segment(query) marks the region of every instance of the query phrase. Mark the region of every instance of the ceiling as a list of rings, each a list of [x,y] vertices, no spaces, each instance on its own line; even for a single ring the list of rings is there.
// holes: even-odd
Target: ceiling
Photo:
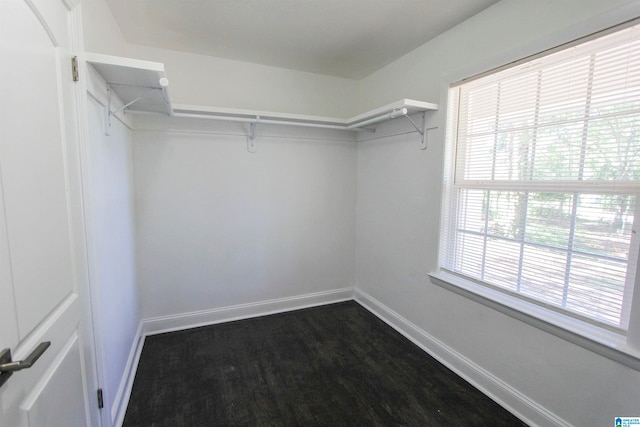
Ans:
[[[107,0],[125,38],[129,43],[218,57],[355,79],[366,76],[493,4],[499,0]]]

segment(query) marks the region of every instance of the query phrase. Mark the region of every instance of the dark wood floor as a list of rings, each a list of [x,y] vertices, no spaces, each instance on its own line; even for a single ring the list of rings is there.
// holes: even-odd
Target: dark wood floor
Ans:
[[[457,376],[354,301],[292,312],[152,336],[145,341],[124,423],[124,427],[139,426],[423,426],[519,426],[526,425]]]

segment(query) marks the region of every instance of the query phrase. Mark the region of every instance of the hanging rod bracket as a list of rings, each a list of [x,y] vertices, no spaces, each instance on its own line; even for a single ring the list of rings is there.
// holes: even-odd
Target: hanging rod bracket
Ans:
[[[420,136],[420,150],[426,150],[428,146],[428,131],[438,128],[436,127],[427,127],[426,116],[426,112],[422,112],[422,127],[420,127],[413,121],[409,115],[405,113],[403,114],[409,121],[419,134]]]
[[[250,123],[250,128],[248,137],[247,142],[247,151],[251,153],[255,153],[256,151],[255,143],[256,133],[257,126],[260,121],[260,116],[258,115],[254,121]]]
[[[115,115],[123,111],[130,106],[150,95],[153,91],[159,90],[161,91],[164,102],[168,104],[165,89],[169,83],[167,78],[163,77],[159,79],[159,87],[138,86],[106,82],[107,95],[106,118],[106,124],[105,135],[109,137],[112,124],[111,117]],[[132,86],[149,89],[145,93],[131,101],[114,110],[111,110],[111,86]]]
[[[106,112],[105,123],[105,134],[106,136],[110,136],[111,121],[111,91],[109,85],[109,84],[106,85],[107,95],[107,104],[105,114]]]
[[[109,114],[113,115],[117,114],[121,112],[125,109],[137,102],[141,100],[147,96],[152,92],[158,88],[150,88],[146,93],[139,97],[110,112],[112,113]]]
[[[365,130],[376,131],[374,129],[364,127],[388,119],[394,119],[401,116],[407,117],[406,118],[416,130],[420,136],[420,149],[424,150],[427,148],[428,136],[428,131],[435,128],[427,128],[426,111],[422,111],[422,126],[420,126],[410,117],[408,108],[404,107],[400,108],[395,108],[391,111],[380,116],[378,116],[347,126],[347,130]]]
[[[426,150],[428,143],[427,139],[426,118],[426,114],[424,111],[422,114],[422,127],[418,127],[416,124],[408,114],[403,114],[407,119],[416,130],[420,136],[420,150]]]
[[[422,114],[423,120],[423,124],[422,128],[418,127],[408,114],[404,114],[404,118],[405,116],[407,119],[413,126],[420,135],[423,136],[425,135],[425,128],[424,124],[425,120],[425,115],[424,113]]]

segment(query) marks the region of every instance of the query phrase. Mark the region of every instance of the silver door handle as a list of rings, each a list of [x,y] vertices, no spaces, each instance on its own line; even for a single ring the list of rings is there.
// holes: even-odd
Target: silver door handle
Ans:
[[[38,360],[51,344],[50,342],[41,342],[27,357],[27,358],[21,361],[16,361],[5,363],[0,364],[0,372],[13,372],[28,368],[30,368]],[[9,360],[11,359],[10,350],[9,351]]]
[[[48,348],[52,343],[48,341],[39,344],[24,360],[18,361],[11,361],[11,352],[9,348],[6,348],[0,352],[0,387],[14,372],[32,367],[35,363]]]

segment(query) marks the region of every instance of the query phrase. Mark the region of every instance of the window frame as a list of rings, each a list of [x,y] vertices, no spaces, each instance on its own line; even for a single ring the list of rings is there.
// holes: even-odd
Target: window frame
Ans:
[[[635,290],[630,303],[628,327],[626,332],[611,329],[571,315],[541,306],[526,299],[479,283],[447,270],[441,266],[442,251],[447,250],[446,245],[452,244],[455,224],[449,219],[456,204],[457,192],[454,184],[455,177],[457,129],[458,97],[455,92],[460,84],[513,67],[607,34],[639,23],[640,19],[634,19],[558,46],[476,75],[447,85],[446,132],[440,237],[438,268],[429,275],[433,283],[458,294],[592,351],[640,371],[640,255],[635,258],[629,257],[628,263],[636,265]],[[640,197],[636,206],[636,214],[640,206]],[[554,188],[552,183],[549,188]]]

